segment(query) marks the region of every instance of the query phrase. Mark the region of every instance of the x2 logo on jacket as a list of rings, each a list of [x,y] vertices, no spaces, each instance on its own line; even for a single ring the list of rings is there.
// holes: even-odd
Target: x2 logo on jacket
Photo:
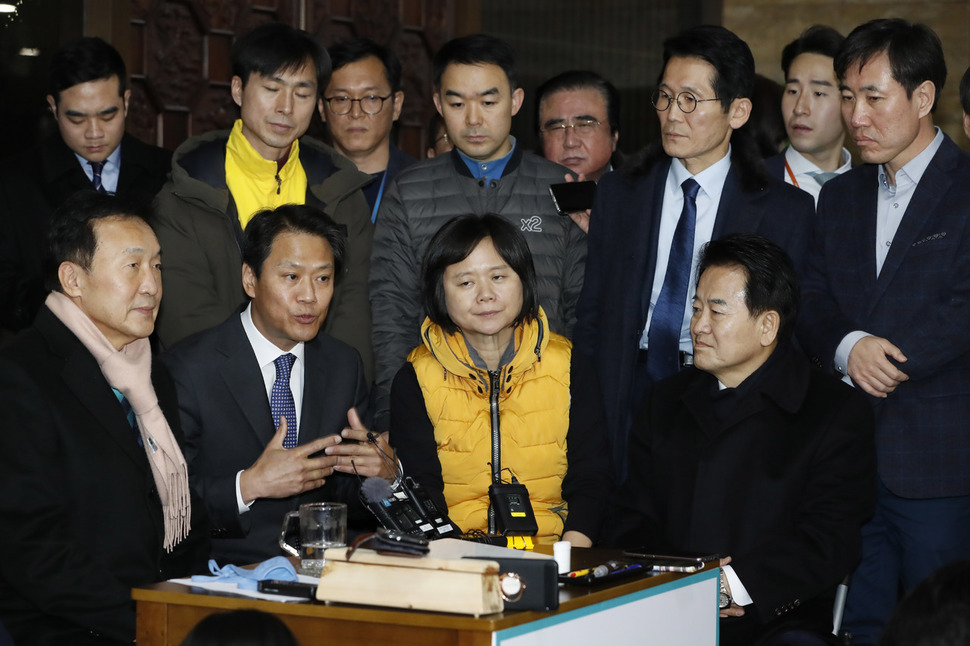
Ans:
[[[539,216],[531,216],[533,217],[521,219],[521,231],[526,232],[542,232],[542,218]]]

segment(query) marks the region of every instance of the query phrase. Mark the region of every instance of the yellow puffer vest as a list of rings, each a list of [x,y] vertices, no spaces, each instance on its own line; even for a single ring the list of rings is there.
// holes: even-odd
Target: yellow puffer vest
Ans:
[[[540,309],[539,318],[516,329],[514,358],[497,373],[495,397],[499,411],[503,481],[511,481],[508,468],[528,490],[538,524],[538,542],[554,542],[562,533],[566,511],[560,488],[567,469],[566,441],[570,404],[569,375],[571,344],[565,337],[549,332],[545,313]],[[488,489],[491,482],[491,419],[492,381],[487,371],[474,367],[462,334],[447,334],[427,318],[422,327],[423,345],[413,350],[407,359],[414,367],[434,429],[449,516],[462,530],[487,529]]]

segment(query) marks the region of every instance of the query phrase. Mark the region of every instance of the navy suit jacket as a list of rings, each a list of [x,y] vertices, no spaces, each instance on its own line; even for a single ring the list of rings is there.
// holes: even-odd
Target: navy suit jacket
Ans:
[[[785,165],[787,148],[778,154],[768,158],[764,162],[765,166],[772,177],[785,181],[786,175]]]
[[[222,563],[249,564],[281,554],[277,539],[284,515],[304,503],[329,500],[349,503],[350,509],[358,508],[356,477],[335,472],[322,488],[281,499],[257,499],[246,514],[238,514],[235,485],[236,473],[253,465],[276,433],[262,375],[238,313],[234,313],[223,323],[180,342],[163,356],[177,387],[191,482],[206,504],[213,527],[213,557]],[[298,441],[301,445],[327,435],[338,434],[347,424],[347,410],[355,406],[366,420],[367,392],[360,355],[351,347],[322,333],[305,345],[304,389]]]
[[[871,398],[876,417],[879,474],[888,488],[899,496],[915,498],[970,495],[970,431],[966,422],[970,414],[970,204],[970,157],[946,137],[923,175],[895,235],[892,245],[878,279],[875,272],[876,213],[878,190],[878,165],[864,165],[828,182],[820,196],[816,234],[803,287],[803,309],[798,336],[806,350],[824,369],[833,370],[835,350],[845,335],[857,329],[888,339],[909,359],[898,367],[910,377],[885,399]]]
[[[577,322],[573,338],[575,350],[588,355],[596,366],[604,395],[607,424],[614,466],[621,475],[625,469],[626,439],[633,412],[644,394],[632,392],[640,339],[646,321],[657,258],[657,248],[664,188],[670,164],[669,159],[655,165],[646,175],[636,177],[613,171],[599,181],[590,223],[584,285],[577,307]],[[734,232],[758,233],[777,243],[791,255],[797,269],[802,266],[807,252],[815,203],[810,195],[773,178],[765,189],[749,193],[742,189],[736,168],[732,167],[726,179],[718,208],[713,234],[715,239]]]

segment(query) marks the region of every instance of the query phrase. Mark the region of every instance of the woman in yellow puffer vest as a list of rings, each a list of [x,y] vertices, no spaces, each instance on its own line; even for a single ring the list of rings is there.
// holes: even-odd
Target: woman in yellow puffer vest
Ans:
[[[495,215],[457,217],[443,226],[430,243],[423,265],[423,303],[428,316],[421,329],[423,345],[412,351],[392,386],[390,439],[406,472],[417,479],[439,503],[446,503],[450,517],[463,531],[488,530],[489,487],[492,482],[493,436],[498,440],[502,480],[525,484],[538,524],[537,542],[569,540],[578,546],[589,546],[595,539],[607,508],[611,482],[599,411],[592,370],[579,370],[571,362],[571,342],[549,330],[547,319],[537,300],[535,272],[527,241],[514,225]]]

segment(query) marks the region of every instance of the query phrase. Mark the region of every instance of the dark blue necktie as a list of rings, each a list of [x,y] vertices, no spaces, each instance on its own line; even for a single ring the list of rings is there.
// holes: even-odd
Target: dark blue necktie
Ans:
[[[106,162],[88,162],[91,166],[93,176],[92,183],[96,191],[102,193],[107,193],[106,189],[102,186],[102,173],[105,163]]]
[[[684,194],[684,203],[681,215],[676,226],[670,249],[667,267],[660,295],[654,308],[648,333],[647,372],[652,381],[657,381],[678,372],[680,368],[679,351],[687,292],[691,274],[696,218],[696,197],[700,187],[693,178],[689,178],[681,184]]]
[[[274,427],[278,429],[281,418],[285,418],[287,422],[287,430],[283,445],[287,449],[294,448],[297,444],[297,426],[295,405],[290,385],[290,379],[291,369],[296,357],[290,353],[279,356],[274,362],[276,370],[276,378],[272,387],[270,404]]]

